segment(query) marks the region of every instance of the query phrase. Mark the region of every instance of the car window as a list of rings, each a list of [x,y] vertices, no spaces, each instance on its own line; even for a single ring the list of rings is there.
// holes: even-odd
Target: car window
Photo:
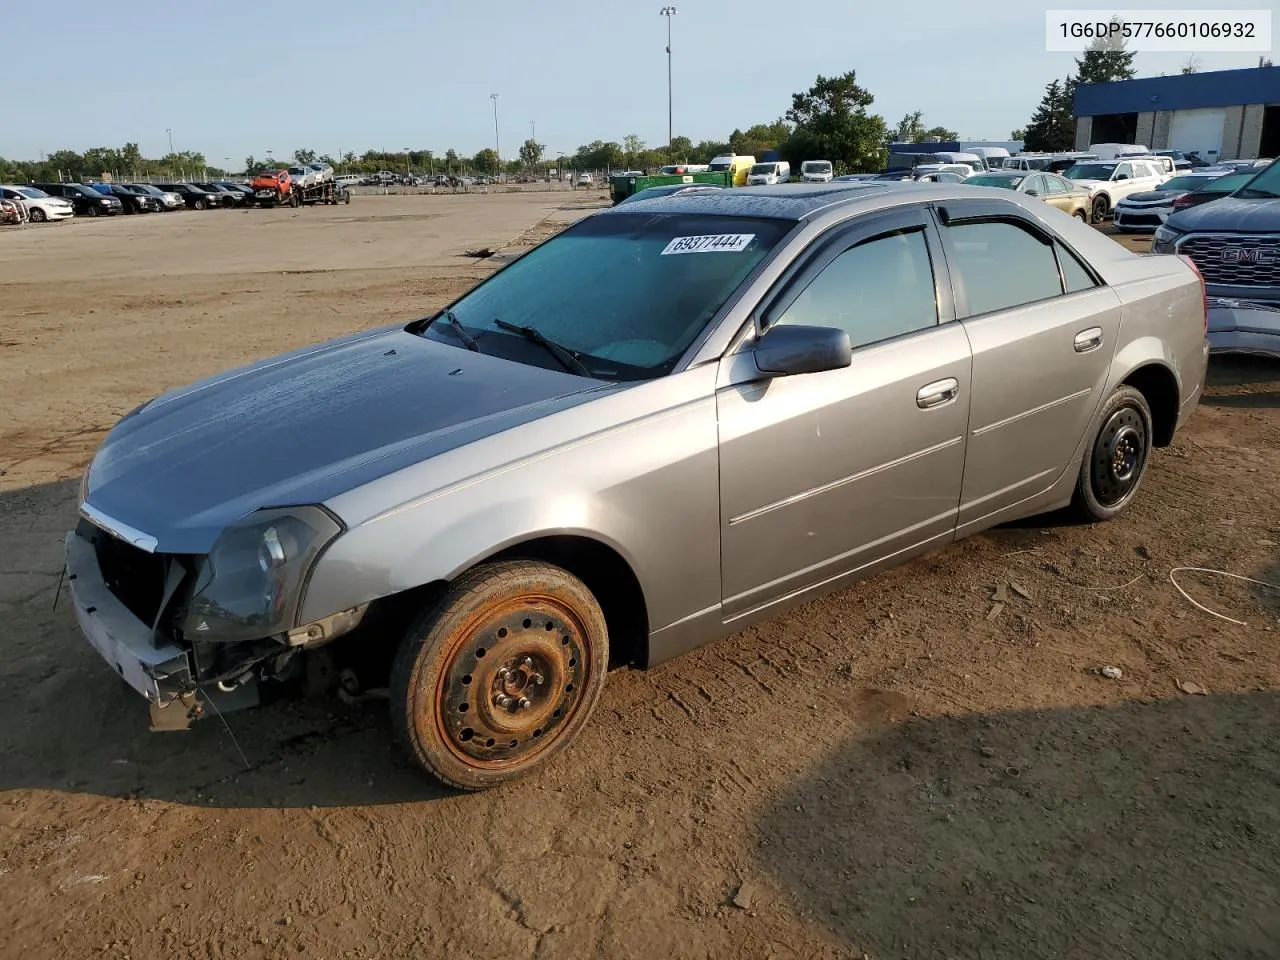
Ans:
[[[1112,177],[1113,180],[1130,179],[1134,176],[1133,167],[1133,163],[1127,162],[1118,165]]]
[[[1027,193],[1034,193],[1038,195],[1043,195],[1046,191],[1045,181],[1043,176],[1037,174],[1027,178],[1022,187],[1022,192]]]
[[[946,229],[954,251],[954,266],[967,296],[968,310],[966,316],[974,316],[1047,299],[1062,294],[1062,286],[1053,249],[1027,228],[1009,221],[988,221],[949,224]]]
[[[936,325],[938,320],[933,271],[923,230],[897,232],[860,243],[839,255],[814,278],[776,321],[775,325],[805,325],[844,328],[855,348]]]
[[[1099,285],[1077,257],[1060,243],[1055,242],[1055,248],[1062,271],[1062,275],[1067,294],[1093,288]]]

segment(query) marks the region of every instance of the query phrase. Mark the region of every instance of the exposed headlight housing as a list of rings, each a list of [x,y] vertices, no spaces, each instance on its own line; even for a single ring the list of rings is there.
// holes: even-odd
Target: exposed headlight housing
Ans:
[[[207,642],[236,642],[284,634],[294,626],[303,591],[315,559],[342,530],[340,523],[320,506],[303,506],[258,511],[226,529],[201,564],[183,628],[189,639]]]

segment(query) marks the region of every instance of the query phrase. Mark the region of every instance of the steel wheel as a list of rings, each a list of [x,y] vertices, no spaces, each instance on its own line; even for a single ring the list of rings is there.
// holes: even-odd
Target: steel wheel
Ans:
[[[1091,444],[1089,454],[1082,464],[1076,495],[1076,507],[1088,520],[1108,520],[1122,511],[1134,498],[1148,465],[1152,432],[1152,421],[1149,406],[1141,393],[1132,387],[1121,387],[1109,399],[1101,414],[1101,425]]]
[[[397,732],[422,767],[448,784],[470,790],[486,788],[528,773],[571,740],[585,723],[599,695],[607,666],[607,635],[601,610],[585,585],[562,569],[530,561],[514,561],[477,568],[458,580],[429,614],[408,632],[397,654],[392,683]]]

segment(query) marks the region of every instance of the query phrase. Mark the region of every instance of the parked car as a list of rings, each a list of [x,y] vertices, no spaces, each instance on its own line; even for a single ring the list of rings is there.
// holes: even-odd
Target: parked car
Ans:
[[[1166,181],[1156,189],[1132,194],[1120,200],[1115,207],[1113,221],[1115,228],[1121,232],[1152,232],[1171,215],[1177,198],[1200,189],[1225,174],[1218,172],[1197,172],[1183,174]]]
[[[26,222],[28,218],[26,207],[21,201],[0,198],[0,224],[9,225],[19,225]]]
[[[422,769],[461,789],[490,788],[542,767],[585,728],[612,665],[650,666],[973,532],[1071,504],[1091,522],[1113,518],[1133,503],[1156,448],[1169,445],[1200,397],[1206,366],[1201,280],[1187,259],[1134,254],[1082,223],[1016,192],[955,186],[869,185],[803,191],[745,188],[601,210],[535,247],[433,315],[315,345],[165,393],[129,413],[110,430],[82,479],[79,526],[66,537],[67,587],[82,632],[111,666],[99,675],[124,680],[150,701],[156,726],[183,727],[216,695],[219,715],[303,674],[312,651],[370,656],[384,638],[399,642],[382,674],[366,663],[365,684],[388,689],[393,734]]]
[[[244,195],[239,191],[233,191],[220,184],[212,182],[196,182],[196,186],[210,193],[221,207],[229,208],[245,203]]]
[[[964,181],[965,185],[1002,188],[1035,197],[1085,222],[1089,222],[1090,197],[1087,191],[1064,177],[1049,173],[1002,169],[972,176]]]
[[[960,173],[949,171],[937,171],[918,175],[914,178],[917,182],[928,183],[958,183],[963,182],[968,179],[967,175]]]
[[[11,185],[0,185],[0,197],[12,201],[20,201],[26,208],[28,219],[34,223],[65,220],[75,216],[73,203],[61,197],[53,197],[36,187]]]
[[[178,183],[164,183],[156,185],[160,189],[180,195],[187,207],[197,210],[215,208],[221,205],[220,199],[214,194],[192,183],[182,182]]]
[[[105,195],[87,184],[46,182],[31,185],[52,196],[62,198],[71,202],[75,215],[89,217],[117,215],[125,211],[122,200],[116,196]]]
[[[1215,177],[1196,190],[1178,196],[1173,202],[1173,212],[1216,200],[1233,193],[1252,180],[1256,173],[1243,171],[1223,174]]]
[[[158,199],[166,212],[185,208],[186,204],[182,195],[176,192],[168,190],[163,190],[151,184],[136,183],[128,185],[135,189]]]
[[[230,191],[237,192],[243,194],[243,199],[240,201],[241,205],[249,205],[253,204],[254,194],[253,188],[248,184],[240,182],[230,181],[217,181],[217,185],[225,188]]]
[[[1259,171],[1229,194],[1219,194],[1207,202],[1195,203],[1174,212],[1154,234],[1153,252],[1187,255],[1197,265],[1204,277],[1207,309],[1208,338],[1211,350],[1224,353],[1254,353],[1280,358],[1280,167],[1271,166]],[[1217,181],[1205,186],[1229,186]]]
[[[348,187],[359,185],[363,183],[363,178],[358,175],[353,174],[335,175],[335,182]]]
[[[718,184],[693,183],[689,184],[681,183],[655,186],[643,189],[619,201],[617,205],[625,204],[662,197],[720,190],[725,189]]]
[[[1121,199],[1132,194],[1157,189],[1166,179],[1165,175],[1145,160],[1088,161],[1075,164],[1063,175],[1089,191],[1091,220],[1098,224],[1110,216],[1116,203]]]
[[[1154,151],[1154,155],[1168,157],[1173,163],[1177,172],[1184,172],[1192,170],[1194,168],[1208,165],[1197,157],[1195,161],[1187,157],[1183,152],[1175,150],[1161,150],[1159,151]]]
[[[815,183],[830,182],[833,178],[833,171],[832,162],[825,160],[810,160],[801,162],[801,181],[808,183]]]
[[[93,183],[92,190],[117,199],[122,205],[124,214],[138,214],[164,210],[164,206],[161,200],[130,185],[115,183]]]
[[[858,173],[856,174],[851,174],[834,177],[832,182],[859,182],[870,181],[879,179],[880,174],[868,173]]]

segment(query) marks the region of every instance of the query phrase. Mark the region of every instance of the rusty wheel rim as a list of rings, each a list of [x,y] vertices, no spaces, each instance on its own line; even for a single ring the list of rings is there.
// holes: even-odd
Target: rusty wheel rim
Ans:
[[[458,632],[454,647],[440,676],[433,707],[435,722],[450,750],[464,763],[486,769],[505,768],[526,763],[550,747],[581,707],[590,679],[590,638],[579,615],[564,601],[547,595],[530,595],[505,599],[476,612]]]

